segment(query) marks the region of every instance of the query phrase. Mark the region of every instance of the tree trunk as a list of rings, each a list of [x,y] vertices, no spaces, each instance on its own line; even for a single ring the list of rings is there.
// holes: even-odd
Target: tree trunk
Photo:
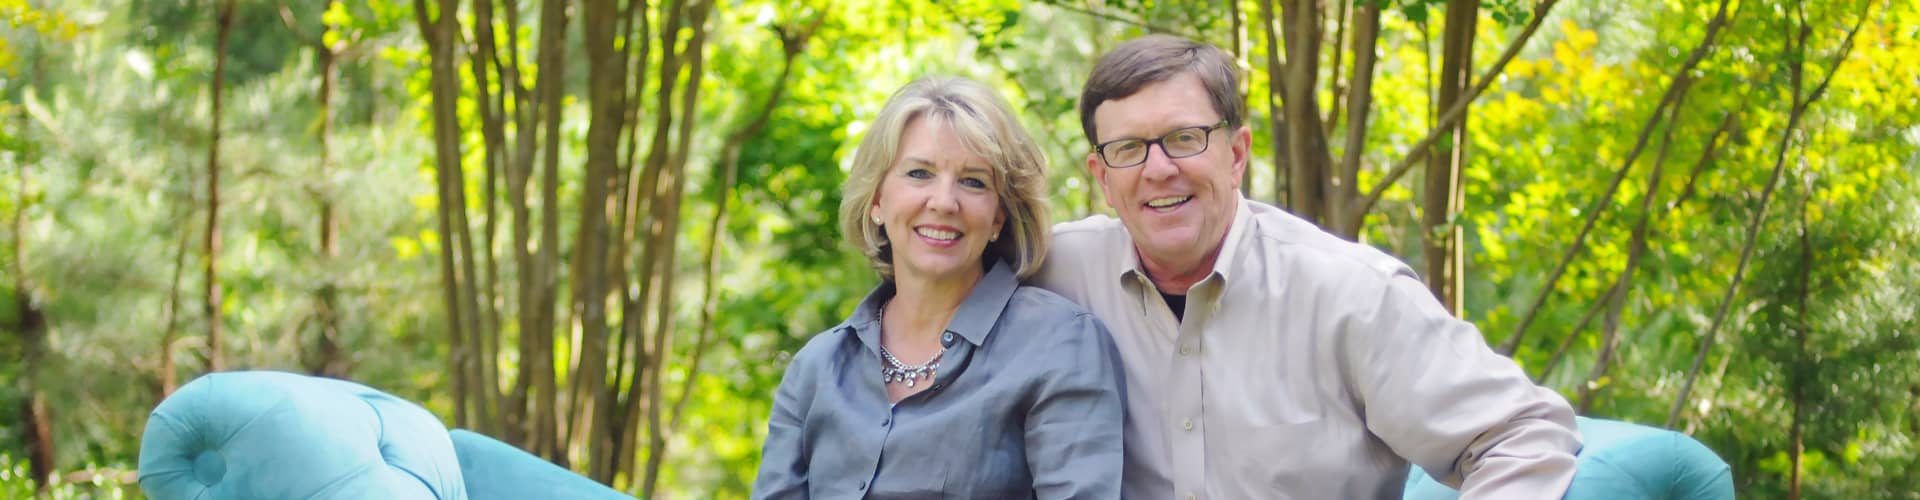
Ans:
[[[618,223],[612,235],[622,243],[615,246],[613,262],[619,271],[612,276],[620,283],[619,303],[622,313],[612,379],[628,389],[623,392],[608,388],[603,399],[614,404],[612,411],[618,450],[635,449],[639,397],[631,395],[646,393],[643,375],[649,362],[643,342],[649,293],[656,288],[647,277],[654,247],[636,241],[635,236],[642,225],[650,226],[659,218],[652,210],[656,197],[650,196],[668,151],[661,141],[642,141],[639,111],[643,94],[648,86],[647,67],[655,41],[647,10],[652,7],[642,0],[635,0],[627,6],[624,34],[637,48],[629,59],[628,70],[634,75],[627,96],[635,104],[629,107],[626,156],[620,174]],[[676,114],[670,106],[681,61],[675,48],[679,27],[683,22],[680,1],[658,4],[664,29],[658,30],[662,51],[654,129],[655,137],[666,137]],[[633,453],[622,451],[613,466],[615,473],[632,477]],[[646,162],[643,166],[635,161],[643,144],[649,144]],[[637,261],[631,258],[628,250],[636,246],[642,250]]]
[[[211,99],[210,107],[211,131],[208,156],[207,205],[207,226],[203,247],[205,255],[204,277],[206,289],[203,302],[207,325],[207,371],[216,372],[224,369],[221,304],[221,288],[217,272],[220,243],[218,219],[220,205],[219,186],[219,152],[222,93],[227,50],[233,20],[234,0],[223,0],[217,14],[217,35],[214,73],[210,89]]]
[[[1459,181],[1468,150],[1467,117],[1464,113],[1443,135],[1442,146],[1430,152],[1425,180],[1422,225],[1424,248],[1425,275],[1430,290],[1448,311],[1457,317],[1463,317],[1460,289],[1463,285],[1462,250],[1463,230],[1451,220],[1460,210],[1464,200]],[[1447,5],[1438,96],[1435,108],[1442,109],[1450,108],[1463,101],[1463,90],[1471,86],[1473,42],[1479,6],[1476,0],[1448,0]]]
[[[180,286],[185,264],[185,256],[191,241],[191,231],[182,231],[176,250],[168,297],[163,313],[163,334],[160,344],[158,377],[160,385],[156,402],[164,399],[178,387],[175,361],[173,355],[173,349],[178,333],[178,321],[180,302]],[[184,213],[181,219],[181,226],[191,225],[186,221],[192,216]],[[15,234],[21,234],[16,230]]]
[[[500,65],[498,48],[494,40],[493,0],[473,0],[474,16],[472,56],[468,59],[476,90],[476,111],[481,121],[484,145],[483,174],[481,195],[484,214],[477,253],[469,253],[469,262],[476,257],[480,262],[480,272],[470,284],[479,316],[476,344],[479,379],[485,384],[481,396],[490,416],[480,428],[499,436],[505,427],[507,411],[500,402],[498,361],[500,327],[498,259],[494,255],[494,240],[498,232],[497,184],[509,160],[505,142],[505,102],[510,82],[501,79],[496,93],[492,76]],[[517,13],[508,12],[509,18]],[[472,240],[461,240],[465,244]]]
[[[530,398],[532,371],[537,369],[535,307],[536,289],[533,275],[532,224],[527,186],[531,173],[539,115],[535,100],[520,78],[518,7],[514,0],[504,0],[508,38],[504,45],[507,58],[498,66],[503,94],[510,95],[516,132],[504,170],[507,203],[512,235],[508,246],[518,278],[513,289],[519,334],[517,348],[520,358],[520,370],[514,377],[512,387],[503,402],[504,440],[538,455],[541,444],[533,435],[531,419],[533,402]]]
[[[600,396],[607,390],[608,328],[606,315],[607,241],[610,184],[614,182],[620,134],[623,130],[626,58],[614,43],[618,8],[614,0],[584,0],[584,43],[588,61],[590,117],[586,147],[586,175],[573,267],[574,298],[572,307],[581,332],[579,355],[574,373],[575,421],[586,432],[590,477],[602,483],[611,484],[615,454],[611,403]]]
[[[43,311],[32,302],[31,282],[27,278],[24,261],[27,257],[24,228],[24,214],[30,202],[27,195],[28,177],[26,164],[16,165],[18,176],[13,213],[10,222],[12,237],[12,267],[15,317],[19,323],[14,326],[24,347],[21,363],[25,398],[21,403],[21,426],[26,429],[24,440],[28,450],[29,470],[37,492],[44,493],[50,485],[49,480],[56,464],[53,442],[52,419],[46,406],[39,371],[44,353],[46,326]]]
[[[559,423],[561,417],[554,346],[558,321],[558,260],[560,253],[558,183],[560,163],[559,146],[562,139],[560,128],[565,69],[566,29],[569,20],[567,4],[563,2],[544,2],[541,8],[540,48],[538,70],[540,110],[543,143],[540,195],[541,209],[540,252],[534,256],[534,286],[537,294],[533,300],[535,359],[533,389],[534,437],[545,441],[546,445],[535,452],[563,467],[569,464],[566,444],[573,428],[562,430]]]
[[[1342,73],[1349,70],[1342,63],[1347,53],[1345,48],[1350,46],[1349,42],[1350,30],[1353,26],[1353,16],[1355,12],[1353,2],[1343,1],[1335,1],[1325,7],[1334,9],[1333,21],[1335,26],[1329,40],[1331,62],[1328,66],[1331,79],[1328,88],[1331,97],[1326,115],[1322,120],[1323,126],[1329,133],[1339,127],[1342,106],[1346,93],[1351,75]],[[1372,5],[1367,2],[1360,2],[1365,6]],[[1338,170],[1329,173],[1338,176]],[[1336,177],[1335,186],[1340,181]],[[1360,53],[1356,52],[1354,56],[1359,57]]]
[[[646,376],[648,454],[644,472],[636,470],[636,476],[644,474],[641,483],[642,497],[652,497],[656,487],[661,456],[665,453],[666,437],[663,427],[663,392],[661,388],[667,361],[671,357],[676,317],[674,313],[678,231],[686,182],[686,168],[698,110],[699,92],[704,71],[704,48],[709,32],[708,19],[714,7],[714,0],[697,2],[692,8],[690,25],[693,29],[684,57],[690,57],[687,82],[682,89],[678,143],[674,150],[670,168],[673,181],[666,185],[664,202],[657,204],[653,216],[662,223],[654,238],[661,249],[654,273],[658,281],[654,314],[655,327],[650,336],[654,341]],[[630,449],[626,456],[634,455]]]
[[[1285,130],[1289,179],[1289,201],[1295,214],[1324,227],[1337,212],[1328,210],[1328,193],[1333,183],[1327,167],[1330,162],[1317,95],[1317,84],[1322,33],[1322,12],[1313,0],[1291,0],[1282,12],[1286,60],[1282,73],[1282,108],[1287,126]],[[1338,234],[1338,228],[1329,227]]]
[[[1386,169],[1385,174],[1375,181],[1362,197],[1341,202],[1352,207],[1345,210],[1349,218],[1345,223],[1346,227],[1352,228],[1355,234],[1364,227],[1364,217],[1390,187],[1422,160],[1427,158],[1427,151],[1449,131],[1455,123],[1464,118],[1469,105],[1491,85],[1510,61],[1514,59],[1538,30],[1558,0],[1540,0],[1535,7],[1528,23],[1502,53],[1498,60],[1476,79],[1474,85],[1455,104],[1439,114],[1427,135],[1408,149],[1403,158]]]
[[[39,387],[29,380],[26,400],[22,402],[22,415],[28,430],[25,441],[29,449],[29,470],[37,493],[44,493],[48,491],[56,463],[53,443],[52,420]],[[38,354],[34,354],[27,362],[28,366],[37,365]]]
[[[465,209],[456,203],[461,188],[454,179],[461,159],[459,126],[457,114],[458,85],[453,42],[457,21],[458,2],[451,0],[438,0],[438,18],[430,16],[426,0],[414,0],[413,4],[423,38],[428,44],[430,66],[433,124],[435,139],[436,179],[439,198],[436,211],[437,226],[440,234],[440,262],[442,282],[442,298],[446,308],[449,345],[449,376],[452,383],[455,427],[471,427],[470,410],[473,400],[470,390],[479,391],[473,384],[471,347],[467,340],[469,313],[463,310],[464,300],[460,293],[461,281],[456,263],[459,247],[454,241],[461,233],[455,230],[456,219]]]
[[[1374,69],[1378,60],[1375,53],[1380,27],[1380,9],[1371,3],[1365,3],[1352,12],[1351,44],[1354,53],[1350,90],[1346,95],[1348,100],[1345,143],[1341,163],[1335,167],[1333,189],[1334,206],[1339,207],[1358,197],[1358,174],[1365,145],[1373,94]],[[1333,219],[1333,223],[1338,224],[1344,234],[1357,235],[1363,215]]]
[[[1792,355],[1796,366],[1788,368],[1791,415],[1788,441],[1790,462],[1790,476],[1788,486],[1788,500],[1798,500],[1801,496],[1801,484],[1803,475],[1804,437],[1803,428],[1807,419],[1806,389],[1813,381],[1809,371],[1817,369],[1817,361],[1807,360],[1808,340],[1812,333],[1812,324],[1809,318],[1809,299],[1812,286],[1812,269],[1814,264],[1807,209],[1812,193],[1812,185],[1802,190],[1801,204],[1798,216],[1799,228],[1798,242],[1800,250],[1797,306],[1794,311],[1796,316],[1792,333],[1798,346]]]
[[[1262,30],[1265,36],[1266,46],[1265,66],[1269,77],[1266,91],[1269,108],[1269,126],[1273,148],[1275,175],[1273,199],[1296,214],[1303,214],[1303,203],[1292,196],[1292,169],[1287,159],[1289,154],[1286,114],[1281,99],[1285,90],[1283,77],[1285,73],[1275,18],[1275,0],[1261,0]]]
[[[332,201],[333,193],[329,176],[330,151],[330,133],[332,122],[332,98],[338,74],[336,48],[325,45],[324,34],[322,39],[314,41],[322,78],[318,98],[320,106],[318,137],[320,158],[317,179],[330,187],[317,196],[320,211],[319,228],[319,253],[323,263],[322,268],[327,270],[338,255],[338,229]],[[347,368],[341,358],[338,304],[338,289],[329,274],[316,293],[319,306],[317,313],[318,327],[315,350],[316,358],[310,361],[307,371],[318,376],[346,377]],[[330,10],[337,0],[323,0],[323,11]],[[323,33],[334,30],[334,26],[326,23],[323,18]]]

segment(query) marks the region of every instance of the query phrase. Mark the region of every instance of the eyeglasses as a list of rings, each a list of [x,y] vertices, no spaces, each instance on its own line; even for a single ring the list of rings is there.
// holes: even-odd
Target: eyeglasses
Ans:
[[[1223,120],[1213,126],[1199,126],[1176,129],[1161,137],[1152,139],[1142,139],[1136,138],[1120,139],[1096,145],[1095,149],[1110,168],[1128,168],[1140,165],[1146,161],[1150,146],[1158,144],[1169,158],[1184,158],[1194,156],[1205,152],[1210,144],[1210,133],[1229,125]]]

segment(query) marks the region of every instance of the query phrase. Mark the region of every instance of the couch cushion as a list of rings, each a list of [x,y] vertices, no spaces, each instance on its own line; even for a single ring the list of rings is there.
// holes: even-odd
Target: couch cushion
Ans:
[[[420,406],[352,382],[276,372],[228,372],[206,375],[178,389],[151,413],[143,436],[139,462],[139,481],[148,496],[157,500],[291,498],[320,500],[369,498],[467,500],[463,479],[446,427]]]
[[[1575,478],[1565,497],[1570,500],[1600,499],[1613,500],[1693,499],[1716,500],[1734,498],[1730,469],[1726,463],[1704,445],[1684,434],[1664,429],[1611,420],[1579,417],[1577,423],[1584,445],[1577,457]],[[1434,480],[1417,467],[1412,467],[1406,484],[1405,499],[1448,500],[1459,498],[1458,492]]]

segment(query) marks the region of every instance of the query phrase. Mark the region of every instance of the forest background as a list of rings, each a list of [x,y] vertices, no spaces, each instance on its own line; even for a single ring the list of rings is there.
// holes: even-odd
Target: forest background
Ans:
[[[811,335],[838,321],[876,281],[859,256],[839,244],[832,218],[853,146],[890,92],[917,76],[954,73],[990,82],[1012,102],[1049,155],[1055,220],[1108,212],[1082,163],[1088,147],[1074,113],[1081,82],[1097,55],[1138,33],[1173,33],[1219,44],[1244,66],[1255,144],[1246,192],[1408,260],[1449,307],[1584,414],[1674,428],[1702,440],[1731,464],[1742,497],[1920,498],[1920,334],[1915,328],[1920,272],[1920,3],[1895,0],[1230,0],[1214,2],[945,0],[0,0],[0,371],[0,497],[138,497],[128,484],[147,410],[176,386],[210,370],[279,369],[353,379],[422,403],[452,426],[479,429],[624,490],[654,498],[744,497],[752,479],[771,395],[791,353]]]

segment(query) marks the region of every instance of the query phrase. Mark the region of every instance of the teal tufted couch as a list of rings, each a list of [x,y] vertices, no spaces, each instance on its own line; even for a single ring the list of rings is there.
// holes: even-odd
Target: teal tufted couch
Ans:
[[[310,500],[384,499],[407,500],[514,500],[533,499],[632,500],[624,495],[504,443],[466,430],[449,430],[424,408],[380,391],[351,382],[286,373],[260,371],[209,374],[182,387],[158,405],[148,419],[140,450],[139,483],[150,499],[161,500],[305,499]]]
[[[543,499],[628,500],[632,498],[492,438],[463,430],[448,431],[437,418],[418,405],[357,383],[278,372],[227,372],[203,376],[181,388],[155,408],[149,418],[140,449],[139,481],[148,496],[156,500],[300,499],[499,500]],[[1733,491],[1727,464],[1699,443],[1680,433],[1615,421],[1581,418],[1578,422],[1586,443],[1568,499],[1732,499]],[[1453,499],[1459,494],[1413,468],[1407,481],[1405,499]]]

